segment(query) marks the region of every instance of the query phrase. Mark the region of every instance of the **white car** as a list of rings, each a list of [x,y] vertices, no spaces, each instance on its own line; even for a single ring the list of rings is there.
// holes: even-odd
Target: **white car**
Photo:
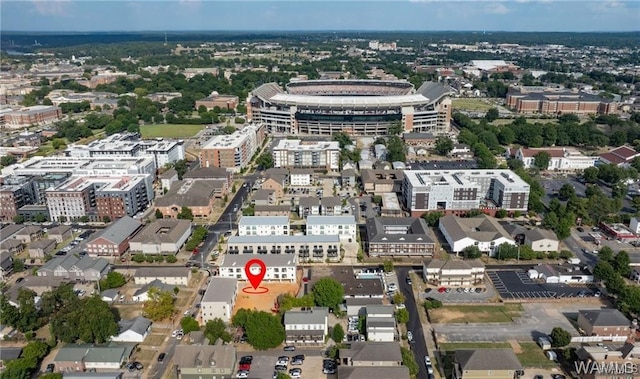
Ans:
[[[247,371],[238,371],[236,377],[237,378],[245,379],[248,378],[249,372]]]
[[[174,330],[171,335],[171,337],[175,338],[176,337],[177,337],[179,331],[178,330]]]
[[[391,291],[397,291],[397,285],[394,283],[390,283],[388,286],[388,290]]]
[[[407,338],[410,343],[413,339],[413,335],[411,331],[408,331],[407,334]]]
[[[405,304],[401,303],[400,304],[396,304],[396,306],[395,306],[397,310],[404,309],[406,308]]]

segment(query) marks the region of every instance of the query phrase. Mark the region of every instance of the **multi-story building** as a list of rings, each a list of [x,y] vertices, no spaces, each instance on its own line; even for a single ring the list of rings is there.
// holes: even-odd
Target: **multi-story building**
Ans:
[[[548,166],[545,170],[554,171],[561,171],[565,172],[570,171],[582,170],[595,165],[599,158],[598,156],[586,156],[576,149],[571,147],[556,147],[534,148],[526,148],[520,147],[515,154],[515,158],[523,162],[525,168],[530,168],[534,166],[536,155],[541,152],[545,152],[549,154],[550,158]]]
[[[275,235],[280,236],[285,235],[289,235],[290,233],[289,217],[285,216],[243,216],[240,220],[238,226],[238,236],[264,236]]]
[[[54,106],[37,105],[35,106],[28,107],[18,110],[5,113],[4,114],[5,127],[10,128],[19,128],[34,125],[45,125],[59,120],[62,116],[62,112],[61,108]]]
[[[436,286],[451,286],[455,287],[460,286],[472,286],[483,282],[485,271],[485,265],[479,260],[471,260],[449,259],[444,261],[433,259],[423,261],[423,277],[426,283]]]
[[[96,256],[109,256],[118,257],[125,253],[129,248],[129,240],[144,226],[140,222],[130,217],[126,216],[119,219],[101,231],[86,244],[89,255]]]
[[[404,178],[402,190],[406,208],[410,210],[412,215],[418,217],[428,211],[439,211],[457,214],[473,209],[481,209],[491,213],[500,208],[510,211],[527,211],[530,186],[511,170],[499,169],[486,170],[482,169],[472,170],[408,170],[404,172]]]
[[[340,169],[339,164],[340,152],[341,150],[338,142],[334,141],[303,141],[299,140],[281,139],[273,149],[274,167],[297,168],[308,168],[325,170],[330,171],[337,171]]]
[[[52,221],[73,221],[78,220],[82,217],[87,216],[96,220],[102,220],[106,217],[111,220],[127,216],[133,216],[146,209],[153,198],[153,177],[149,175],[136,175],[134,176],[112,177],[100,177],[72,176],[60,186],[46,190],[46,198],[50,216]]]
[[[201,106],[206,107],[208,111],[213,109],[217,107],[226,110],[232,110],[236,108],[239,102],[238,96],[232,95],[221,95],[214,91],[208,96],[195,102],[195,108],[197,109]]]
[[[94,141],[86,145],[72,145],[67,148],[65,152],[67,156],[79,158],[102,157],[106,158],[135,157],[152,157],[155,163],[158,168],[185,158],[184,143],[182,140],[173,141],[161,140],[141,140],[139,133],[118,133],[107,137],[107,138]]]
[[[510,87],[506,97],[506,105],[519,113],[565,114],[613,114],[618,113],[617,104],[611,100],[592,94],[580,91],[568,90],[561,88],[537,87],[529,87],[522,86],[518,87]]]
[[[273,254],[297,254],[299,262],[318,261],[322,261],[327,259],[331,261],[338,261],[340,258],[340,238],[336,235],[321,235],[315,236],[303,235],[291,235],[287,236],[233,236],[229,238],[227,245],[227,254],[258,254],[262,255]]]
[[[61,174],[87,176],[115,176],[145,174],[155,175],[157,167],[153,158],[149,157],[119,157],[116,161],[112,158],[102,157],[81,158],[67,157],[46,157],[36,156],[26,161],[6,167],[2,169],[2,174],[7,175],[11,174],[23,176],[43,176],[49,174]]]
[[[357,230],[355,218],[351,215],[331,216],[315,216],[307,215],[306,232],[307,235],[337,235],[342,241],[349,242],[355,242]]]
[[[367,218],[366,227],[367,239],[365,243],[365,249],[368,254],[373,257],[386,256],[433,256],[436,246],[436,239],[424,219],[419,218],[385,217]]]
[[[268,254],[259,258],[265,263],[266,271],[262,280],[273,281],[287,281],[296,282],[297,260],[295,254]],[[222,278],[234,278],[239,280],[248,281],[245,269],[246,264],[256,256],[248,254],[242,254],[238,255],[228,254],[224,256],[222,263],[219,266],[219,276]],[[253,274],[259,273],[260,267],[256,265],[249,268]]]
[[[623,145],[609,151],[609,152],[601,154],[599,157],[599,163],[606,164],[613,164],[622,167],[629,167],[629,166],[635,158],[640,156],[640,152],[627,145]]]
[[[37,197],[32,178],[24,177],[17,177],[13,176],[3,178],[0,187],[0,221],[12,221],[18,214],[18,210],[23,206],[33,204],[36,202]]]
[[[307,346],[320,345],[324,344],[324,339],[328,332],[328,319],[329,309],[322,307],[314,307],[305,309],[293,309],[285,312],[284,317],[284,322],[287,344],[295,344],[303,346]]]
[[[262,143],[265,137],[265,128],[261,125],[248,125],[230,135],[219,135],[215,136],[202,146],[200,152],[200,163],[202,167],[219,167],[232,169],[237,172],[246,166]]]
[[[189,208],[195,218],[200,219],[208,218],[213,210],[216,198],[224,195],[225,180],[211,180],[188,179],[174,183],[168,193],[156,200],[155,205],[156,209],[162,213],[164,218],[177,218],[183,207]]]
[[[439,221],[439,229],[445,238],[451,251],[455,253],[461,253],[466,247],[475,246],[482,252],[487,252],[489,256],[494,256],[499,246],[504,243],[515,245],[516,243],[509,233],[497,222],[495,218],[483,215],[467,218],[458,217],[453,215],[449,215],[442,217]]]
[[[204,295],[201,301],[201,317],[203,323],[219,318],[228,323],[231,319],[233,308],[235,304],[238,288],[238,280],[235,278],[230,278],[212,277],[210,280]]]

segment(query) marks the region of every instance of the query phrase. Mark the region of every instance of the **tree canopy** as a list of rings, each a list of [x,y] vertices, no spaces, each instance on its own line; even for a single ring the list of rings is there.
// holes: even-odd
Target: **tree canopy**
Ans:
[[[234,325],[242,327],[245,331],[247,338],[247,342],[256,349],[263,350],[279,346],[285,340],[285,332],[284,327],[279,317],[263,311],[256,311],[240,309],[233,318]]]
[[[342,285],[334,279],[329,277],[325,277],[317,281],[311,289],[317,306],[328,307],[335,310],[344,301],[344,289]]]
[[[165,319],[171,316],[175,311],[175,300],[174,296],[171,292],[158,290],[160,289],[153,287],[148,290],[148,300],[144,304],[143,315],[153,321],[157,321]]]
[[[232,336],[227,330],[227,326],[222,319],[218,318],[214,318],[216,319],[208,321],[205,325],[204,334],[207,339],[213,344],[219,339],[223,341],[228,343],[232,340]]]

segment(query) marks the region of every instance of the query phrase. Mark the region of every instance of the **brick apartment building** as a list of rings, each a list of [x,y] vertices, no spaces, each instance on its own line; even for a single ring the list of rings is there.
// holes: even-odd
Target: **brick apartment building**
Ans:
[[[608,99],[595,95],[584,92],[573,91],[562,89],[554,89],[539,87],[510,87],[506,97],[506,101],[507,107],[513,109],[518,113],[566,114],[600,114],[604,115],[618,113],[617,104]]]
[[[235,109],[239,102],[238,96],[230,95],[221,95],[214,91],[211,95],[199,100],[195,101],[195,108],[197,109],[201,106],[206,106],[207,110],[211,110],[217,107],[224,109]]]
[[[32,204],[35,202],[36,196],[36,192],[32,182],[29,178],[23,177],[14,177],[12,178],[6,178],[4,183],[0,187],[0,221],[12,221],[14,217],[18,215],[18,211],[22,206]]]
[[[230,135],[219,135],[214,137],[202,146],[200,153],[200,161],[202,167],[219,167],[232,169],[237,172],[247,165],[264,140],[265,136],[265,130],[263,126],[259,125],[249,125],[241,130],[237,131]]]
[[[28,107],[19,110],[5,113],[4,116],[5,127],[12,128],[18,128],[33,125],[44,125],[59,120],[62,116],[62,112],[61,108],[54,106],[49,106],[38,105],[34,106]]]

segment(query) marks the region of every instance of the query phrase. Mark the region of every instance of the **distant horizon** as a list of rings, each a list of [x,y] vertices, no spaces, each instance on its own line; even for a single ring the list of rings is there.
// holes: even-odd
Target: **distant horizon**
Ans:
[[[141,0],[127,1],[83,0],[37,0],[31,1],[1,0],[0,25],[3,32],[83,33],[102,32],[106,33],[159,32],[327,32],[431,32],[445,31],[476,32],[490,31],[530,33],[598,33],[639,32],[640,1],[622,0],[601,0],[597,1],[571,0],[409,0],[363,1],[308,0],[286,1]]]
[[[638,30],[618,31],[600,31],[596,30],[576,31],[557,31],[553,30],[539,31],[497,30],[417,30],[408,29],[388,30],[368,30],[364,29],[360,30],[337,29],[297,30],[293,29],[289,30],[261,30],[257,29],[235,30],[212,29],[208,30],[96,30],[92,31],[70,30],[62,30],[58,31],[54,30],[4,30],[0,28],[0,32],[4,33],[25,34],[89,34],[112,33],[155,33],[159,34],[170,33],[182,34],[203,33],[258,33],[262,34],[279,33],[370,33],[374,34],[381,33],[467,33],[480,34],[503,33],[525,33],[529,34],[540,33],[583,34],[627,34],[640,33],[640,27]]]

